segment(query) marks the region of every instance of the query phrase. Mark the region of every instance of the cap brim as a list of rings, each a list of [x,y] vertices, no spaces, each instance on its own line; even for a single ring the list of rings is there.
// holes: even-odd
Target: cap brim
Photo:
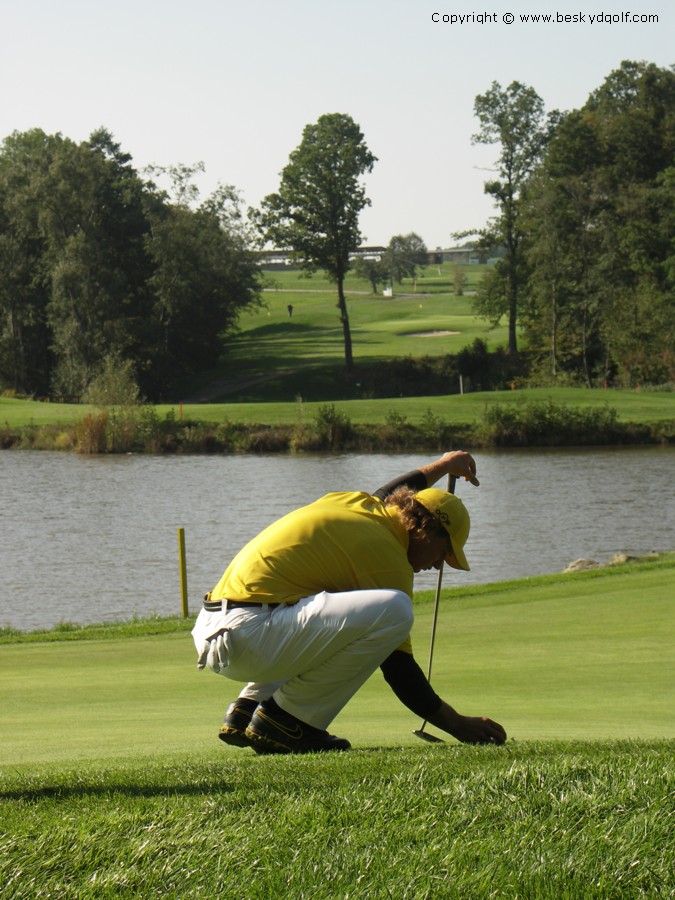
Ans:
[[[445,558],[445,562],[453,568],[459,570],[466,571],[470,571],[470,567],[463,552],[457,553],[453,552]]]

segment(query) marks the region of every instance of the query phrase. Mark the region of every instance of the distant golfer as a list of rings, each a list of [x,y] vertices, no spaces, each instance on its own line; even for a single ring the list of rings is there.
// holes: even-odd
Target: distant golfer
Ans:
[[[293,306],[292,304],[288,304],[287,309],[289,318],[291,318],[293,313]]]
[[[218,737],[229,744],[252,747],[257,753],[299,753],[349,749],[350,741],[328,734],[327,727],[378,666],[398,699],[418,716],[466,743],[503,743],[507,736],[502,726],[488,718],[462,716],[436,694],[414,658],[411,645],[413,576],[421,570],[438,569],[444,561],[455,569],[469,570],[464,550],[470,527],[469,514],[457,496],[431,486],[445,475],[454,475],[478,486],[474,457],[464,451],[453,451],[386,484],[372,495],[364,492],[334,492],[287,515],[266,528],[237,554],[216,586],[206,597],[192,633],[198,653],[198,668],[206,667],[235,681],[250,682],[228,709]]]

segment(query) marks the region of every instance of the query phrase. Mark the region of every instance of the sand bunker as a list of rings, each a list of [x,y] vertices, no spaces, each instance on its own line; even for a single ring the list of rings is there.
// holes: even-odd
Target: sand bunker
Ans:
[[[436,331],[412,332],[408,332],[403,334],[403,336],[418,337],[434,337],[456,335],[460,333],[456,331],[440,330],[434,330]]]

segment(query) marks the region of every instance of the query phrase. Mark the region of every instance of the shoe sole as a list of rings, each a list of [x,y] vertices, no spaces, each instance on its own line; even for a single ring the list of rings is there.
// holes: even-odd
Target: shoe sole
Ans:
[[[244,748],[250,747],[252,746],[251,742],[244,732],[228,726],[222,726],[219,731],[218,738],[229,745]]]
[[[257,754],[289,754],[293,752],[290,748],[282,744],[278,743],[267,737],[259,735],[248,727],[245,734],[245,736],[248,742],[248,746],[252,747]]]

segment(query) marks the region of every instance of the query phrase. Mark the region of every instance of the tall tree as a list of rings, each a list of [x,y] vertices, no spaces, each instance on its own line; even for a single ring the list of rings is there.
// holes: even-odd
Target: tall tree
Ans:
[[[179,202],[159,204],[151,216],[152,232],[148,242],[148,249],[154,265],[154,272],[150,280],[155,299],[153,312],[155,356],[151,367],[155,392],[176,375],[192,374],[214,367],[221,351],[223,336],[232,331],[240,311],[258,302],[260,270],[248,245],[248,238],[239,209],[239,198],[231,187],[220,187],[194,209],[190,208],[184,194]],[[191,201],[198,201],[198,193],[191,193]]]
[[[121,151],[108,132],[101,129],[80,145],[64,139],[41,188],[41,224],[47,238],[51,288],[48,319],[52,331],[56,362],[52,379],[54,391],[64,396],[80,397],[110,352],[127,358],[144,344],[145,320],[150,316],[150,294],[146,285],[152,271],[143,245],[150,227],[144,209],[142,183],[130,163],[131,157]]]
[[[525,320],[528,342],[533,350],[549,354],[552,375],[581,376],[586,384],[615,377],[626,383],[667,381],[672,378],[675,356],[673,303],[675,276],[672,235],[675,140],[675,73],[650,64],[625,62],[589,98],[584,107],[567,115],[547,148],[545,158],[527,191],[523,221],[528,231],[529,297],[532,302]]]
[[[48,136],[39,129],[23,133],[15,132],[6,138],[0,148],[0,382],[15,390],[44,396],[49,393],[52,362],[51,337],[46,318],[46,311],[49,298],[49,277],[44,258],[46,243],[38,227],[40,207],[35,186],[36,177],[48,168],[61,136]]]
[[[363,242],[358,222],[361,211],[370,203],[361,180],[363,175],[371,171],[376,159],[367,146],[360,128],[349,115],[336,113],[321,116],[316,123],[305,126],[300,145],[290,154],[289,162],[282,171],[279,191],[264,198],[258,218],[265,239],[278,247],[291,249],[303,269],[309,272],[322,268],[337,285],[338,305],[343,332],[346,370],[351,373],[353,366],[352,338],[344,289],[344,279],[350,267],[350,255]]]
[[[495,81],[487,92],[475,98],[474,111],[480,123],[481,129],[473,138],[474,143],[499,144],[502,150],[496,162],[499,178],[485,182],[484,191],[494,198],[499,213],[487,238],[491,242],[500,242],[505,250],[505,258],[498,264],[504,290],[504,302],[508,315],[508,352],[517,353],[517,328],[521,285],[525,278],[522,248],[523,232],[520,221],[520,205],[521,195],[527,180],[540,159],[558,118],[556,112],[546,116],[542,100],[532,88],[515,81],[505,88]]]

